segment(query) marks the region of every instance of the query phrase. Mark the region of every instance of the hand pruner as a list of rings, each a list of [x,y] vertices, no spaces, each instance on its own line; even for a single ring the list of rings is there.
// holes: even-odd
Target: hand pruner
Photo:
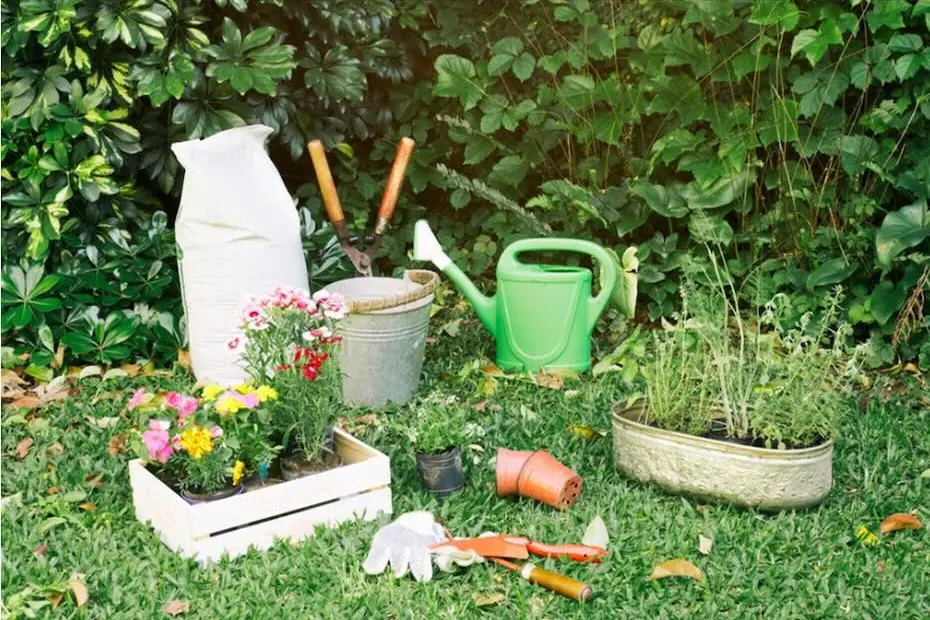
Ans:
[[[326,157],[324,148],[320,140],[312,140],[307,146],[316,174],[327,215],[343,250],[360,274],[367,277],[372,277],[371,260],[381,243],[382,237],[393,214],[402,184],[406,168],[416,141],[408,137],[404,137],[400,141],[380,205],[374,232],[374,241],[362,252],[351,245],[343,211]]]

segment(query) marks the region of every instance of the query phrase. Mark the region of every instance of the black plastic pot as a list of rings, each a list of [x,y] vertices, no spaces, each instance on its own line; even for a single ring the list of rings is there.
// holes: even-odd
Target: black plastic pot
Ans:
[[[457,446],[441,453],[416,454],[417,469],[427,489],[433,492],[441,499],[464,488],[464,479],[461,453],[461,449]]]
[[[205,493],[197,493],[186,490],[181,491],[182,498],[188,503],[192,505],[226,498],[243,493],[243,487],[240,483],[239,485],[224,488],[213,492]]]

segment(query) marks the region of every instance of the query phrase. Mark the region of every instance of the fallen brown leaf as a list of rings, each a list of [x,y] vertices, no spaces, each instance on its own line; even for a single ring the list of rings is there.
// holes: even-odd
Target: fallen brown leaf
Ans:
[[[142,370],[142,366],[138,364],[124,364],[119,367],[130,377],[133,378],[138,376]]]
[[[57,609],[61,602],[63,598],[63,594],[55,594],[48,597],[48,599],[51,604],[53,609]]]
[[[886,534],[904,529],[908,529],[919,530],[921,527],[921,523],[918,517],[909,513],[897,513],[888,517],[881,522],[879,530],[880,534]]]
[[[473,409],[477,412],[484,412],[488,404],[488,400],[483,400],[473,405]]]
[[[502,592],[496,591],[495,592],[485,593],[472,593],[472,601],[478,606],[486,606],[495,605],[504,601],[506,597]]]
[[[192,369],[192,365],[189,352],[187,350],[179,348],[177,351],[178,363],[188,369]]]
[[[78,507],[87,512],[93,513],[96,512],[96,506],[92,503],[88,502],[78,505],[80,506]]]
[[[120,455],[124,452],[127,439],[127,434],[124,432],[112,436],[108,442],[107,451],[109,455],[115,457]]]
[[[696,507],[696,511],[702,512],[706,511],[711,506],[708,504],[701,504]]]
[[[62,455],[64,452],[64,448],[60,442],[54,442],[47,450],[48,456],[53,457]]]
[[[10,406],[15,409],[19,408],[32,409],[42,405],[42,400],[41,400],[35,396],[23,396],[12,402]]]
[[[4,389],[11,386],[19,386],[26,385],[27,382],[16,372],[12,369],[4,368],[0,373],[0,380]]]
[[[707,555],[711,552],[713,545],[713,540],[702,535],[699,535],[699,552],[703,555]]]
[[[649,578],[650,580],[654,580],[672,577],[689,577],[697,581],[703,581],[705,577],[701,570],[688,560],[684,559],[672,559],[656,565]]]
[[[68,585],[74,595],[77,607],[82,607],[89,599],[89,593],[86,586],[83,582],[83,575],[77,574],[73,574],[71,579],[68,583]]]
[[[48,544],[43,543],[37,546],[33,551],[33,556],[38,557],[44,555],[48,548]]]
[[[95,488],[100,488],[104,483],[106,479],[104,475],[98,472],[94,472],[85,477],[85,482],[91,484]]]
[[[172,600],[167,603],[163,609],[166,613],[172,616],[176,616],[182,613],[188,612],[190,608],[188,602],[177,600]]]
[[[18,443],[14,455],[19,459],[24,459],[28,455],[31,448],[34,442],[33,438],[24,438]]]
[[[61,488],[57,486],[53,486],[48,489],[47,494],[49,495],[53,495],[59,493],[61,490]]]
[[[877,563],[876,567],[876,571],[879,572],[884,572],[886,567],[885,561],[880,559]]]
[[[535,377],[536,384],[542,387],[558,390],[564,387],[564,379],[559,375],[551,373],[541,370]]]
[[[497,365],[493,364],[485,364],[481,369],[482,374],[489,376],[499,376],[505,374]]]
[[[118,416],[108,417],[95,417],[87,415],[84,417],[88,422],[100,428],[105,429],[115,427],[118,423],[120,419]]]
[[[492,375],[485,375],[480,379],[478,389],[481,394],[488,397],[492,396],[496,393],[498,382],[496,378]]]
[[[64,399],[71,395],[72,391],[67,382],[67,377],[60,376],[55,378],[47,383],[38,385],[32,391],[42,404],[56,400]]]

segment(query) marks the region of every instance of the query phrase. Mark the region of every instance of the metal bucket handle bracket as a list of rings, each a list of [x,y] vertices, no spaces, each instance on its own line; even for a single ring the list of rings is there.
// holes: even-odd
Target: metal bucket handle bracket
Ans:
[[[405,270],[404,279],[420,285],[413,290],[394,296],[376,300],[350,301],[347,305],[350,313],[367,313],[390,309],[408,304],[417,301],[435,293],[440,283],[440,278],[438,274],[429,270]]]

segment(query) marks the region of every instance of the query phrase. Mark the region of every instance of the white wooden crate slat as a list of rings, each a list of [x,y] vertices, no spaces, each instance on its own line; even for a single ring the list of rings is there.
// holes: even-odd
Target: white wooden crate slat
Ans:
[[[215,501],[190,505],[138,461],[128,464],[137,519],[144,523],[149,521],[164,543],[173,550],[202,561],[213,560],[228,552],[231,557],[245,553],[250,545],[262,550],[273,544],[275,537],[297,540],[311,535],[318,524],[332,525],[354,518],[374,519],[380,512],[392,513],[389,457],[338,429],[335,434],[336,450],[342,457],[345,464],[337,468]]]

